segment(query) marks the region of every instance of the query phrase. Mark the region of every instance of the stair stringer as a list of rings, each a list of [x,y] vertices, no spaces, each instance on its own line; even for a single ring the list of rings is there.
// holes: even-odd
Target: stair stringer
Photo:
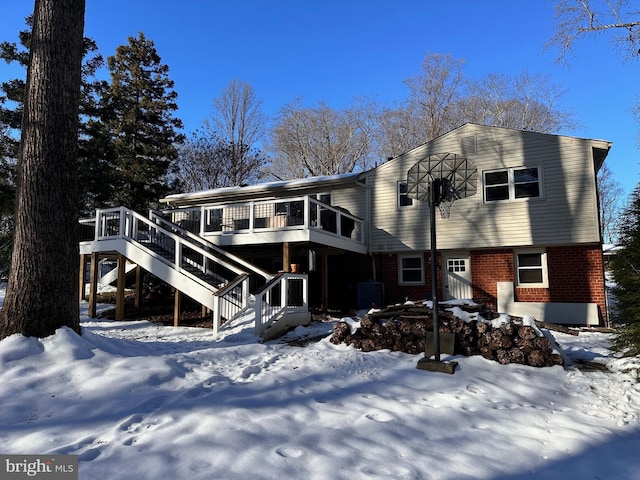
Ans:
[[[201,281],[184,270],[180,270],[169,264],[161,257],[153,252],[146,249],[140,244],[125,238],[118,238],[114,239],[106,239],[92,242],[92,251],[117,252],[168,284],[210,309],[214,310],[214,295],[218,288]]]

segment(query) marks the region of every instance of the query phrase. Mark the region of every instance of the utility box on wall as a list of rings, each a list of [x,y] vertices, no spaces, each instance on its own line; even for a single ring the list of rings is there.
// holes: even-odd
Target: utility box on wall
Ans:
[[[357,284],[356,298],[357,304],[357,309],[368,309],[375,305],[378,308],[382,308],[384,301],[384,284],[381,282],[375,282],[372,281],[368,282],[361,282]]]

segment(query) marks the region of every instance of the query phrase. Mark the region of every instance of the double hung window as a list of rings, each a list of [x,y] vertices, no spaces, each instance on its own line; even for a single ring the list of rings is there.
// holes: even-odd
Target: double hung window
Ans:
[[[424,284],[424,276],[423,255],[399,255],[399,266],[398,270],[399,274],[399,284],[409,285],[411,284],[420,285]]]
[[[483,172],[484,200],[486,202],[542,197],[541,180],[541,171],[539,167],[521,167],[519,168],[508,168],[504,169],[487,171]]]
[[[548,287],[547,264],[546,253],[542,251],[527,250],[529,251],[523,251],[515,252],[516,262],[516,277],[517,285],[521,287]]]
[[[397,204],[398,208],[409,207],[413,206],[413,199],[407,196],[408,188],[408,183],[399,181],[397,184]]]

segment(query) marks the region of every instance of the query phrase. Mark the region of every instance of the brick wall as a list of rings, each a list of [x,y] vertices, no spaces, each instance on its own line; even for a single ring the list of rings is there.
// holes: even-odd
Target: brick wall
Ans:
[[[549,288],[516,288],[515,299],[521,302],[566,302],[597,303],[602,312],[606,312],[602,254],[599,245],[582,246],[546,247],[549,282]],[[490,307],[497,308],[497,282],[505,281],[514,283],[514,257],[512,249],[491,249],[470,251],[472,279],[473,298],[487,303]],[[384,282],[387,303],[403,302],[406,298],[413,300],[430,298],[431,288],[430,252],[424,252],[425,286],[398,286],[398,256],[394,254],[384,254],[377,257],[379,279]],[[438,283],[442,286],[441,269],[441,259],[439,254],[438,259]]]
[[[599,245],[586,245],[588,246],[550,247],[546,248],[549,273],[549,301],[560,302],[574,302],[597,303],[602,312],[606,311],[605,301],[604,274],[602,252]]]
[[[490,307],[497,308],[497,282],[504,281],[508,281],[513,282],[514,276],[513,253],[511,249],[494,249],[492,250],[475,250],[470,252],[471,260],[472,285],[473,291],[473,299],[487,303]]]
[[[376,262],[379,274],[378,277],[385,285],[385,299],[387,304],[392,304],[404,302],[407,299],[416,301],[431,298],[431,279],[430,252],[423,252],[424,279],[425,281],[424,285],[398,285],[399,261],[397,254],[381,254],[376,257]],[[442,299],[441,258],[438,254],[438,284],[440,287],[440,297]]]

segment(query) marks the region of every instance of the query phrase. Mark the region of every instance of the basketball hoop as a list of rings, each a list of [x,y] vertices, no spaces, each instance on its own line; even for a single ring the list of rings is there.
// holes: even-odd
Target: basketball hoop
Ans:
[[[432,198],[431,189],[435,187],[437,189],[436,204],[445,198],[460,199],[475,195],[477,190],[477,168],[467,158],[451,153],[442,153],[431,155],[412,166],[407,175],[407,196],[421,201],[431,202]]]
[[[456,198],[456,192],[450,177],[442,177],[434,178],[428,188],[430,190],[429,203],[432,203],[437,206],[440,212],[441,218],[446,219],[450,219],[450,212],[452,204]]]
[[[477,169],[467,158],[450,153],[432,154],[412,166],[407,173],[407,196],[422,201],[428,201],[430,209],[431,284],[435,362],[440,362],[440,349],[438,303],[438,282],[435,209],[437,205],[442,219],[449,219],[452,203],[456,200],[476,195]]]
[[[441,199],[437,206],[440,212],[441,218],[444,219],[449,219],[450,217],[450,212],[453,201],[454,203],[454,198],[452,197],[447,197],[442,199]]]

